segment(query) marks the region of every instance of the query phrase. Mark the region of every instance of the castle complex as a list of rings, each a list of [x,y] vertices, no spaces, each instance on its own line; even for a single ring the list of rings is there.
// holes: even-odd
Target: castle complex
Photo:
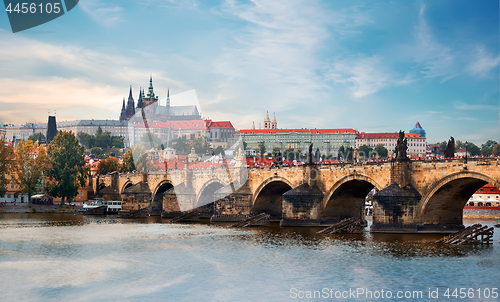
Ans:
[[[124,97],[122,107],[119,119],[121,121],[138,122],[142,122],[143,117],[142,112],[144,112],[147,117],[149,122],[164,122],[176,120],[201,120],[201,115],[197,107],[193,105],[187,106],[170,106],[169,89],[167,93],[166,106],[160,105],[158,96],[154,92],[152,81],[152,77],[150,77],[150,83],[147,95],[144,94],[144,90],[140,89],[136,107],[132,94],[132,87],[130,87],[127,104]],[[141,114],[136,116],[136,112],[141,112]]]

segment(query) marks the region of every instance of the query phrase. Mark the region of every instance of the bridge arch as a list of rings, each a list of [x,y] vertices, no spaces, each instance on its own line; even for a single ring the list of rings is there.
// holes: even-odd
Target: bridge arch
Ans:
[[[371,178],[364,175],[354,174],[350,174],[339,179],[332,187],[325,196],[322,202],[322,218],[328,220],[340,220],[352,217],[359,218],[363,218],[365,198],[374,187],[378,190],[382,189],[381,185]]]
[[[459,225],[463,225],[463,208],[466,204],[469,198],[480,188],[486,184],[490,183],[498,188],[500,184],[488,176],[477,172],[469,171],[461,171],[449,175],[435,182],[429,187],[419,203],[418,207],[420,218],[422,224]]]
[[[132,181],[128,180],[123,184],[123,185],[120,190],[120,194],[126,189],[132,186],[133,185]]]
[[[207,182],[202,187],[197,195],[197,199],[196,197],[198,207],[208,205],[216,201],[214,195],[217,190],[221,189],[225,185],[223,183],[216,179],[212,179]]]
[[[253,195],[252,200],[252,208],[251,212],[254,214],[265,212],[271,214],[271,219],[280,219],[282,216],[282,203],[283,199],[282,195],[293,188],[292,182],[284,178],[275,176],[267,179],[261,183]]]
[[[163,211],[163,197],[164,193],[172,188],[173,188],[173,184],[169,181],[167,180],[163,180],[165,181],[162,181],[156,186],[152,192],[152,198],[151,211],[152,215],[160,215]]]

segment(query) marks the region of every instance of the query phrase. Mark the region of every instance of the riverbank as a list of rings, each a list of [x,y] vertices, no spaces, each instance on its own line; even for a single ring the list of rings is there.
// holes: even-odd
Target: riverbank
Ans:
[[[83,208],[83,202],[75,202],[73,207],[66,203],[62,208],[59,204],[49,205],[45,205],[22,203],[13,204],[8,202],[6,205],[0,205],[0,213],[78,213],[78,210]]]

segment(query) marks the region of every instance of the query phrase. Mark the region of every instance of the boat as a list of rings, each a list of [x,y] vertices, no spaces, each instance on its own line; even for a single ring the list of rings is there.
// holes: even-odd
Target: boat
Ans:
[[[113,214],[117,214],[121,210],[121,206],[122,202],[120,201],[107,201],[100,198],[96,198],[89,203],[84,203],[81,212],[87,215],[98,215]]]
[[[497,223],[493,225],[496,227],[500,227],[500,220],[497,220]]]

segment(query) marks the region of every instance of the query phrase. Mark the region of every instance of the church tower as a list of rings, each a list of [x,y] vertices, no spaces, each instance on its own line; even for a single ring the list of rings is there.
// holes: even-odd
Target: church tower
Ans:
[[[153,88],[152,80],[152,76],[150,76],[150,84],[148,89],[148,93],[145,98],[143,94],[143,98],[142,103],[143,104],[142,108],[145,108],[150,105],[158,102],[158,98],[155,94]],[[144,95],[144,92],[143,93]]]
[[[142,88],[140,88],[139,96],[137,106],[137,108],[142,108],[143,106],[143,95]]]
[[[132,96],[132,86],[130,86],[129,95],[127,104],[126,109],[126,114],[127,120],[131,118],[135,113],[135,104],[134,100]]]
[[[277,123],[275,115],[275,114],[274,112],[273,120],[271,124],[271,129],[277,129]]]
[[[271,127],[271,121],[269,117],[268,111],[267,111],[265,120],[264,121],[264,129],[270,129]]]
[[[166,109],[167,111],[167,117],[170,117],[170,103],[169,92],[169,88],[167,91]]]
[[[126,114],[125,99],[124,97],[123,100],[122,107],[119,119],[119,121],[127,120]]]

